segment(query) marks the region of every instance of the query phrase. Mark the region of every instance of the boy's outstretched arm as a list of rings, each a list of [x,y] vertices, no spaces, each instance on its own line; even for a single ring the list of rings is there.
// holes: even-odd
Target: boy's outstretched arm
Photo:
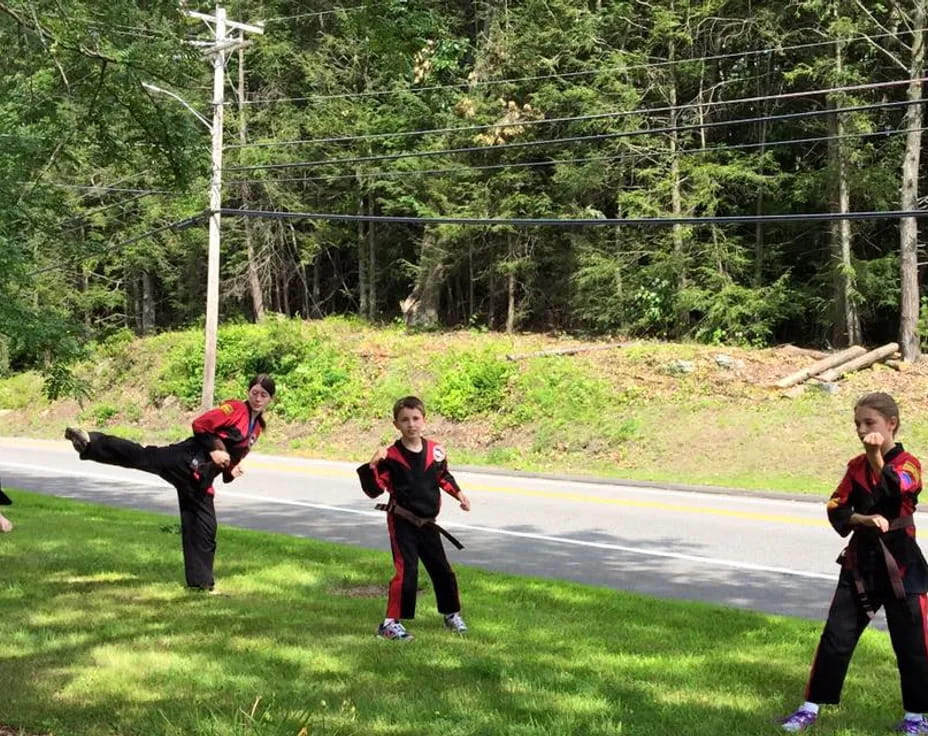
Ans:
[[[438,479],[439,487],[458,501],[462,510],[470,512],[471,506],[469,499],[460,488],[452,474],[447,470],[447,460],[442,460]]]

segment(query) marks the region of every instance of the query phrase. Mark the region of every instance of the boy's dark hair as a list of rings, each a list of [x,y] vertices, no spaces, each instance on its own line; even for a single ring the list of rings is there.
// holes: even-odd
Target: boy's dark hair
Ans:
[[[395,421],[398,418],[399,414],[402,409],[412,409],[420,411],[424,417],[426,413],[424,402],[416,396],[409,395],[396,401],[393,408],[393,417]]]
[[[263,374],[258,374],[252,379],[248,385],[248,391],[256,385],[260,385],[272,398],[276,392],[276,385],[274,379],[268,374],[261,373]]]
[[[865,395],[858,400],[855,406],[855,410],[863,407],[870,408],[876,411],[886,419],[894,418],[897,420],[896,431],[898,431],[901,425],[899,410],[897,403],[889,394],[882,392],[874,392]]]

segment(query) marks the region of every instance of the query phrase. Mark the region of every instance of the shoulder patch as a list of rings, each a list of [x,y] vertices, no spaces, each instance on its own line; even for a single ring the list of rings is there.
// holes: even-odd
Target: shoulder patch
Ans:
[[[897,471],[899,477],[902,490],[908,490],[921,485],[921,473],[917,463],[912,460],[907,460]]]
[[[224,402],[218,407],[225,415],[230,416],[235,412],[235,408],[232,404],[228,402]]]
[[[437,462],[441,462],[446,459],[446,455],[443,447],[439,445],[435,445],[433,449],[433,459]]]

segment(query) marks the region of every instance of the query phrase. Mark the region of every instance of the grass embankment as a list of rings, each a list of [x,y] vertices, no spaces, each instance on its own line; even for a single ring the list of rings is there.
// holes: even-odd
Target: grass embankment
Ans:
[[[422,736],[564,734],[617,736],[771,734],[772,718],[797,704],[819,630],[819,624],[702,605],[663,601],[598,588],[458,568],[470,633],[462,639],[443,631],[430,590],[423,591],[412,643],[385,642],[372,635],[384,609],[383,590],[392,568],[388,555],[272,534],[221,527],[217,575],[229,598],[189,594],[181,587],[182,563],[173,517],[121,510],[18,492],[10,514],[18,527],[0,541],[0,723],[57,736],[280,736],[296,734]],[[885,634],[867,631],[854,658],[842,708],[827,713],[816,733],[868,736],[885,731],[901,710],[892,650]]]
[[[858,446],[851,426],[851,408],[857,396],[871,390],[891,391],[902,402],[903,439],[919,454],[928,444],[928,366],[917,366],[905,374],[880,366],[847,377],[836,396],[813,390],[794,400],[771,388],[776,379],[813,361],[789,349],[754,350],[646,342],[615,350],[507,361],[505,354],[564,348],[578,341],[535,335],[508,336],[475,331],[410,335],[398,328],[373,328],[354,321],[331,319],[318,322],[271,320],[262,326],[232,325],[220,329],[217,396],[240,396],[249,373],[267,369],[279,378],[280,393],[261,451],[350,460],[369,457],[373,448],[395,437],[388,418],[393,399],[411,392],[423,396],[429,408],[430,431],[448,446],[453,465],[469,464],[538,471],[584,473],[646,480],[818,493],[830,491]],[[65,424],[76,422],[153,443],[186,437],[201,387],[202,337],[197,330],[136,340],[122,334],[95,348],[94,358],[77,371],[91,392],[81,407],[73,400],[50,403],[42,398],[39,376],[27,374],[0,380],[0,409],[12,409],[3,418],[3,433],[58,438]],[[693,373],[674,373],[679,360],[692,362]],[[715,360],[722,353],[736,362],[727,368]]]

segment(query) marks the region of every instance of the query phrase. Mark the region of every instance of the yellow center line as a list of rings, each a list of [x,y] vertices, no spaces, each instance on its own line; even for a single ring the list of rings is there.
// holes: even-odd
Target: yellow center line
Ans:
[[[709,507],[653,501],[611,498],[574,492],[516,488],[505,486],[496,486],[477,483],[469,483],[466,490],[470,490],[505,495],[540,498],[610,506],[647,509],[658,511],[742,519],[755,521],[821,528],[829,526],[824,519],[811,519],[795,516]],[[308,467],[295,464],[277,463],[255,460],[246,460],[247,466],[280,472],[292,472],[307,475],[340,477],[347,479],[356,476],[353,472],[337,468],[319,467]]]

